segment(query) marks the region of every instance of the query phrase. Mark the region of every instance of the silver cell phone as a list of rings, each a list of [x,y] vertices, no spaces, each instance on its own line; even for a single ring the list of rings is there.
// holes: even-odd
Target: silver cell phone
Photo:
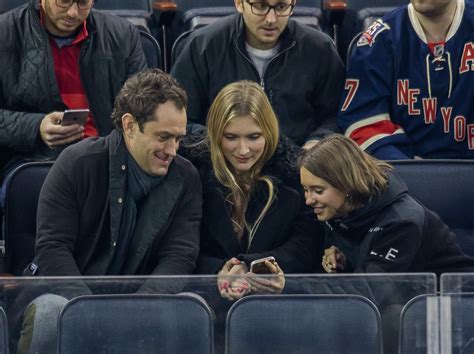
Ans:
[[[65,126],[69,125],[76,124],[84,126],[86,124],[87,118],[90,112],[89,109],[73,109],[71,110],[65,110],[64,113],[61,123],[61,125]]]
[[[251,262],[250,266],[250,270],[252,273],[259,274],[269,274],[271,273],[267,266],[265,265],[265,261],[269,261],[273,263],[275,263],[275,259],[273,256],[269,256],[264,258],[258,259]]]

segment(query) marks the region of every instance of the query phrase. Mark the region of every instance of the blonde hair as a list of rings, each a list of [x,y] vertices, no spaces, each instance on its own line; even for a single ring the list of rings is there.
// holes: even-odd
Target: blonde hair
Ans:
[[[277,119],[263,89],[256,83],[248,81],[239,81],[225,86],[215,98],[209,110],[207,120],[208,138],[210,149],[212,166],[217,180],[230,191],[227,197],[233,206],[232,219],[233,223],[243,232],[245,226],[249,234],[249,247],[260,223],[272,204],[275,194],[274,185],[270,177],[261,175],[262,168],[275,152],[278,144],[279,131]],[[265,142],[264,150],[261,156],[245,175],[237,175],[234,171],[232,165],[226,160],[222,151],[222,139],[226,126],[233,120],[243,117],[251,117],[261,129]],[[264,181],[269,188],[269,195],[266,204],[253,225],[249,225],[245,218],[250,192],[258,181]]]
[[[383,193],[387,189],[388,183],[387,171],[392,170],[392,166],[385,162],[378,160],[361,150],[354,141],[339,134],[333,134],[323,139],[315,146],[310,149],[300,158],[299,167],[303,167],[315,176],[324,180],[347,196],[346,201],[341,208],[341,211],[346,213],[358,209],[367,203],[371,199]]]

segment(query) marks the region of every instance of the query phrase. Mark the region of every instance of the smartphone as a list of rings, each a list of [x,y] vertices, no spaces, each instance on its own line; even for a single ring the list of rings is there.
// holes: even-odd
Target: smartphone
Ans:
[[[61,122],[61,125],[65,126],[74,124],[78,124],[83,126],[86,124],[87,118],[90,112],[89,109],[75,109],[71,110],[65,110],[64,113],[63,118]]]
[[[269,261],[273,263],[275,263],[275,259],[273,256],[269,256],[264,258],[258,259],[251,262],[250,266],[250,270],[252,273],[259,274],[271,274],[270,270],[269,270],[265,264],[265,261]]]

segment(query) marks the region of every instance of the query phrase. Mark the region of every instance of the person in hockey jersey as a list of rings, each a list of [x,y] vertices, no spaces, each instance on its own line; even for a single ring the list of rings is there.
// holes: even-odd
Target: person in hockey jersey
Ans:
[[[347,136],[356,141],[364,150],[381,159],[432,158],[474,158],[474,3],[463,0],[410,0],[410,4],[400,8],[375,21],[360,37],[350,59],[347,80],[338,118],[338,123]]]

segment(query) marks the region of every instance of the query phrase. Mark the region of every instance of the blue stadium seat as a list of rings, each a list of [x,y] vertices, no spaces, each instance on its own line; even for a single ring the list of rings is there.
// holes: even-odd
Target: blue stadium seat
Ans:
[[[30,1],[28,0],[0,0],[0,14],[7,12],[15,8],[28,2]]]
[[[148,23],[152,13],[150,0],[99,0],[95,1],[94,8],[102,12],[124,18],[134,24],[139,28],[147,32],[151,32]]]
[[[353,295],[255,295],[246,297],[236,302],[228,312],[226,324],[226,354],[240,353],[381,353],[382,349],[380,314],[374,304],[362,296]]]
[[[58,353],[78,354],[89,353],[200,353],[213,353],[213,323],[211,311],[203,299],[196,295],[190,294],[166,295],[103,295],[81,296],[70,301],[61,312],[59,320]]]
[[[448,352],[449,349],[451,354],[465,354],[474,352],[474,293],[463,293],[459,294],[453,294],[449,296],[441,296],[441,322],[440,327],[441,335],[444,335],[444,344],[442,340],[441,352]],[[442,317],[447,313],[451,315]]]
[[[423,354],[431,352],[438,346],[439,342],[439,297],[432,295],[419,295],[408,302],[402,310],[400,318],[400,354]],[[428,317],[431,322],[428,326]]]
[[[36,217],[39,194],[44,181],[53,163],[54,162],[27,162],[16,167],[5,179],[5,198],[3,222],[2,227],[3,227],[6,267],[5,271],[14,275],[21,275],[26,266],[34,258],[34,252],[36,233]]]
[[[0,309],[0,354],[4,354],[9,352],[8,341],[8,326],[6,314],[3,308],[1,306]]]
[[[146,57],[147,63],[149,68],[158,68],[162,69],[162,54],[160,45],[157,41],[152,35],[145,31],[139,30],[139,32],[144,52]]]
[[[452,230],[465,253],[474,257],[474,161],[470,160],[401,160],[391,162],[397,172],[407,184],[410,194],[430,209],[438,214],[441,218]]]

